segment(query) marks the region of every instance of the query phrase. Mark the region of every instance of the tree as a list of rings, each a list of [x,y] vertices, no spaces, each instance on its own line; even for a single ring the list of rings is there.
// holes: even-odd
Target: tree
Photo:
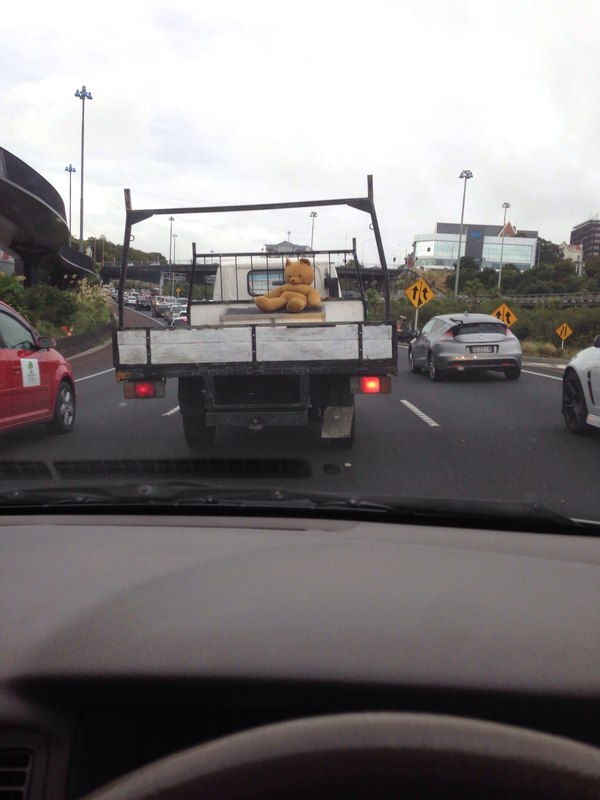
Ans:
[[[541,236],[538,240],[538,256],[537,260],[538,264],[553,264],[561,260],[562,257],[559,246],[548,240],[542,239]]]
[[[480,266],[475,262],[473,258],[464,256],[460,260],[459,284],[458,289],[459,293],[463,290],[466,283],[479,277],[480,270]],[[446,287],[449,291],[453,291],[456,283],[456,273],[454,272],[449,275],[446,280]]]
[[[592,256],[587,259],[584,266],[584,270],[585,276],[591,279],[600,279],[600,256]]]

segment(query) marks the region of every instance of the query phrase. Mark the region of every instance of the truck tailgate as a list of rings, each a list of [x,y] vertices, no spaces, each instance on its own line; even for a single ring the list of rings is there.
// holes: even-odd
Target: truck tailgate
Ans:
[[[354,323],[350,324],[315,324],[280,326],[251,325],[166,329],[126,329],[113,331],[114,364],[118,369],[130,367],[149,368],[158,373],[169,368],[195,368],[188,373],[185,369],[178,374],[197,373],[198,367],[218,364],[257,365],[301,363],[305,365],[336,361],[348,369],[353,363],[366,365],[381,361],[396,364],[396,342],[392,323]]]

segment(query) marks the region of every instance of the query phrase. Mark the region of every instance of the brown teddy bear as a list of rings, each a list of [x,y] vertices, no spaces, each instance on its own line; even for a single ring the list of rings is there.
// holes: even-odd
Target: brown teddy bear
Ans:
[[[285,264],[284,275],[287,284],[276,287],[266,294],[255,298],[255,302],[259,309],[266,313],[282,309],[294,313],[302,311],[308,307],[320,307],[321,303],[320,293],[312,286],[314,272],[310,262],[307,258],[301,258],[297,261],[291,261],[288,257]]]

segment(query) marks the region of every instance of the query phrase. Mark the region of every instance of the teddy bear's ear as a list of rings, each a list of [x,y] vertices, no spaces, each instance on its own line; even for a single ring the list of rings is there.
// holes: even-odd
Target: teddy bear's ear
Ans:
[[[290,258],[288,257],[286,258],[285,267],[286,267],[293,263],[292,262]]]
[[[304,257],[303,257],[299,259],[300,261],[305,263],[312,267],[312,265],[309,259]]]

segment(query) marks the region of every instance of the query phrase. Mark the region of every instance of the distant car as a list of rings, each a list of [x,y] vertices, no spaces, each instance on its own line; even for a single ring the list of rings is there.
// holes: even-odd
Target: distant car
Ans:
[[[173,318],[173,319],[169,324],[169,328],[187,327],[189,323],[188,316],[185,312]]]
[[[450,372],[482,371],[489,370],[502,371],[508,380],[517,380],[521,374],[522,353],[519,341],[507,325],[492,315],[466,312],[436,316],[429,320],[420,332],[414,331],[409,344],[408,359],[411,372],[419,372],[426,368],[432,381],[437,381]]]
[[[156,317],[160,315],[158,310],[158,306],[165,301],[165,297],[160,295],[156,295],[151,298],[152,308],[152,316]]]
[[[72,430],[75,418],[75,382],[72,368],[68,360],[54,348],[56,341],[47,337],[41,337],[23,316],[4,302],[0,301],[0,432],[40,423],[46,423],[57,432],[67,433]]]
[[[163,315],[166,321],[170,324],[173,320],[175,318],[183,314],[187,315],[187,310],[185,305],[181,304],[171,304],[164,313]]]
[[[413,332],[410,325],[406,319],[406,317],[402,317],[401,319],[396,322],[396,330],[398,342],[408,342],[412,336]],[[360,297],[359,293],[356,294]]]
[[[137,310],[152,310],[152,303],[150,298],[141,296],[137,300],[135,306]]]
[[[568,363],[563,374],[562,393],[562,412],[568,430],[576,434],[583,434],[589,431],[591,426],[600,428],[600,336],[596,336],[593,346],[587,348],[581,351]]]
[[[129,292],[125,297],[124,301],[125,305],[130,306],[136,306],[137,301],[139,297],[139,293],[135,292]]]

